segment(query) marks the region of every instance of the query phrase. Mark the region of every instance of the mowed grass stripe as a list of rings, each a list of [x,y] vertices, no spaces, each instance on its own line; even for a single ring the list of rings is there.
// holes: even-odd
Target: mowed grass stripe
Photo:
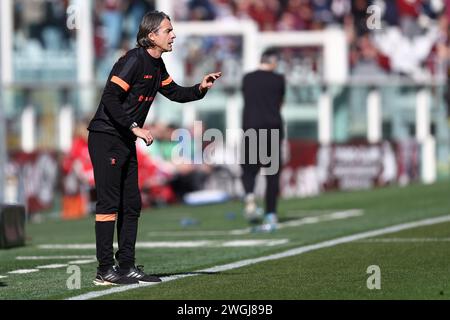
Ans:
[[[274,260],[220,273],[180,280],[157,286],[113,294],[101,298],[106,299],[169,299],[186,300],[217,299],[222,300],[245,299],[281,299],[285,300],[320,299],[450,299],[450,256],[447,243],[364,243],[355,241],[278,260]],[[450,236],[450,223],[446,222],[406,230],[393,234],[397,237],[423,237],[446,238]],[[367,271],[369,266],[374,265],[380,267],[380,290],[367,288],[367,283],[372,273]]]
[[[187,277],[190,277],[207,273],[218,273],[243,267],[263,262],[281,259],[298,255],[316,250],[335,246],[341,244],[363,239],[387,234],[418,227],[442,223],[445,222],[450,222],[450,215],[427,219],[388,227],[370,231],[330,240],[315,244],[296,248],[279,253],[252,259],[248,259],[228,264],[196,271],[192,274],[181,275],[163,278],[163,283]],[[134,289],[146,286],[153,286],[156,284],[151,284],[127,286],[88,293],[70,298],[70,300],[86,300],[101,297],[107,295]]]
[[[450,204],[448,200],[449,180],[430,185],[413,184],[406,187],[390,187],[368,191],[327,193],[317,197],[297,199],[285,199],[280,201],[280,220],[290,221],[304,217],[318,216],[328,212],[358,208],[364,210],[364,216],[349,219],[330,221],[279,230],[269,236],[274,239],[289,239],[288,243],[279,247],[203,248],[169,249],[137,249],[137,264],[143,264],[147,272],[165,277],[190,272],[245,259],[261,257],[289,249],[320,242],[369,230],[377,229],[396,224],[444,215],[450,212]],[[239,229],[247,226],[245,219],[241,216],[242,202],[229,202],[222,204],[195,207],[185,206],[174,206],[144,211],[140,220],[138,241],[171,241],[177,239],[160,235],[152,237],[148,234],[154,231],[180,231],[227,230]],[[39,244],[59,243],[66,244],[94,242],[94,219],[90,217],[81,220],[65,221],[44,217],[42,223],[28,223],[26,227],[27,233],[27,243],[25,247],[2,250],[0,257],[0,275],[7,275],[9,271],[20,269],[32,269],[40,265],[54,263],[68,263],[66,259],[48,260],[44,262],[29,260],[17,260],[16,256],[34,256],[43,254],[42,250],[36,250]],[[95,264],[80,264],[81,272],[81,289],[69,291],[65,284],[70,274],[63,268],[18,275],[10,275],[2,280],[2,299],[62,299],[96,290],[92,284],[96,272]],[[53,250],[52,255],[95,255],[95,250]],[[199,224],[184,229],[179,222],[187,216],[198,219]],[[267,234],[260,235],[242,235],[243,239],[267,239]],[[210,236],[207,240],[234,240],[229,236]],[[183,240],[202,240],[204,236],[187,235]],[[284,290],[280,287],[273,290]],[[191,280],[202,278],[197,276]],[[236,217],[230,220],[230,216]]]

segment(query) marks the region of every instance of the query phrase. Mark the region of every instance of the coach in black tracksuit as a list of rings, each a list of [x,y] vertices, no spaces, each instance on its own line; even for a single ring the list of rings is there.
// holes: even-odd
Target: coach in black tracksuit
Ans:
[[[175,36],[169,17],[162,12],[154,11],[148,13],[143,17],[137,37],[138,47],[131,50],[118,60],[111,71],[96,113],[89,125],[89,138],[88,143],[91,160],[93,164],[97,196],[95,229],[97,254],[99,265],[94,283],[98,285],[117,284],[127,284],[141,282],[159,282],[159,278],[145,274],[141,268],[135,268],[135,247],[141,204],[140,192],[138,188],[138,168],[135,141],[137,137],[142,138],[149,146],[154,138],[148,130],[142,128],[155,96],[159,92],[171,100],[178,102],[187,102],[202,99],[221,73],[213,73],[205,76],[202,82],[191,87],[181,87],[174,82],[168,73],[161,57],[161,53],[171,51]],[[119,248],[115,256],[120,266],[115,266],[113,248],[114,230],[116,219]]]
[[[265,206],[264,222],[261,231],[273,231],[278,221],[277,214],[277,199],[279,191],[279,179],[281,168],[281,144],[283,137],[283,123],[281,115],[281,108],[285,92],[285,81],[283,76],[275,72],[278,61],[278,56],[275,50],[268,50],[262,55],[259,69],[244,76],[242,86],[244,102],[243,117],[243,129],[247,134],[249,130],[255,130],[257,134],[257,142],[252,142],[244,135],[243,145],[244,159],[242,166],[242,181],[246,195],[245,200],[246,204],[245,213],[247,217],[251,222],[260,216],[254,212],[257,208],[253,194],[256,176],[262,167],[267,167],[274,163],[266,163],[260,153],[270,155],[271,162],[276,161],[276,169],[266,175]],[[267,132],[267,139],[260,133]],[[256,162],[251,160],[256,158]]]

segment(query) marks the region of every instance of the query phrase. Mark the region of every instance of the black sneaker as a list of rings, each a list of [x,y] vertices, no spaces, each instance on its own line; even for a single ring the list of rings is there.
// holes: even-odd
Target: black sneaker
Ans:
[[[144,266],[140,265],[136,267],[132,267],[124,272],[121,271],[122,276],[129,279],[134,280],[138,280],[140,284],[141,283],[144,283],[161,282],[161,280],[159,277],[146,274],[143,270],[143,267]]]
[[[117,267],[115,266],[109,268],[106,272],[100,272],[98,269],[96,277],[92,282],[96,285],[102,286],[111,285],[124,285],[135,284],[139,283],[139,281],[135,279],[122,276],[118,271]]]

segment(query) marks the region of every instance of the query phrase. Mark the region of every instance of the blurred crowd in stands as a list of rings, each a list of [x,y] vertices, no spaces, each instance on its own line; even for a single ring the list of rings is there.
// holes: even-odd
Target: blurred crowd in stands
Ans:
[[[165,205],[176,202],[184,201],[184,197],[189,193],[201,190],[214,178],[214,172],[217,168],[203,163],[194,165],[193,160],[195,150],[193,140],[185,139],[190,144],[182,146],[191,150],[180,152],[180,144],[178,140],[172,139],[172,135],[179,126],[161,123],[154,123],[148,126],[154,138],[151,148],[146,147],[143,141],[137,140],[137,147],[139,182],[144,207]],[[64,218],[76,218],[96,210],[92,206],[96,200],[93,170],[89,156],[87,140],[88,136],[85,122],[80,122],[76,127],[71,148],[62,158],[61,163],[63,197],[62,204],[62,210]],[[186,129],[180,132],[193,134],[194,127],[192,130]],[[187,159],[175,158],[178,157],[190,157]]]
[[[349,60],[353,76],[383,76],[390,73],[418,80],[431,76],[446,77],[448,68],[449,52],[448,34],[450,14],[449,1],[445,0],[193,0],[180,2],[185,6],[177,4],[175,18],[181,20],[211,20],[234,21],[241,19],[252,19],[257,23],[260,31],[296,31],[321,30],[331,27],[337,27],[345,30],[349,47]]]
[[[261,32],[272,31],[278,32],[293,31],[324,30],[328,28],[339,28],[345,32],[349,50],[348,60],[353,80],[368,79],[385,81],[387,76],[413,80],[441,79],[448,81],[450,69],[450,43],[449,36],[450,0],[173,0],[174,8],[172,21],[221,21],[233,24],[245,19],[254,20]],[[47,67],[67,67],[70,75],[76,74],[76,63],[67,59],[75,57],[75,30],[67,27],[68,9],[73,2],[68,0],[14,0],[14,46],[16,62],[22,55],[25,73],[39,56],[47,56]],[[152,130],[155,140],[152,148],[139,149],[140,186],[143,190],[144,204],[170,203],[180,199],[188,192],[201,189],[213,169],[207,166],[175,165],[170,157],[175,143],[169,138],[175,127],[168,125],[154,124]],[[106,78],[114,62],[126,51],[135,46],[135,36],[141,19],[145,12],[155,9],[155,0],[93,0],[93,39],[95,56],[96,78],[100,83]],[[242,38],[235,36],[216,36],[212,37],[192,37],[187,41],[178,43],[178,50],[184,59],[183,72],[185,83],[196,82],[206,72],[222,69],[224,76],[220,85],[238,86],[242,75]],[[320,80],[323,74],[323,51],[314,47],[298,48],[283,48],[281,68],[290,83],[300,85]],[[66,195],[80,195],[94,183],[88,157],[84,126],[76,135],[72,149],[64,158],[62,167],[65,177],[64,187]],[[79,207],[80,198],[66,199],[67,210]],[[57,73],[50,72],[50,79],[57,80]],[[33,76],[29,80],[40,80]]]
[[[450,15],[449,0],[178,0],[174,2],[173,21],[210,21],[215,20],[233,22],[244,19],[253,19],[261,31],[295,31],[318,30],[335,27],[345,30],[349,47],[349,61],[353,76],[383,76],[393,74],[419,80],[435,77],[447,78],[449,54],[448,32]],[[104,78],[111,62],[135,45],[135,35],[141,18],[146,11],[155,9],[155,0],[93,0],[94,40],[97,74]],[[72,2],[65,0],[40,0],[36,1],[14,0],[15,49],[38,51],[40,46],[48,51],[73,48],[74,31],[66,28],[67,9]],[[185,54],[185,65],[186,83],[195,75],[194,63],[197,69],[207,68],[212,64],[228,69],[231,83],[241,75],[238,69],[242,58],[241,39],[230,37],[210,37],[191,42]],[[305,63],[304,53],[293,54],[294,49],[286,48],[285,56],[295,56],[296,61],[287,63],[285,71],[296,69],[294,64],[300,65],[296,72],[305,72],[305,66],[311,65],[309,57]],[[320,75],[321,53],[315,56],[311,75]]]

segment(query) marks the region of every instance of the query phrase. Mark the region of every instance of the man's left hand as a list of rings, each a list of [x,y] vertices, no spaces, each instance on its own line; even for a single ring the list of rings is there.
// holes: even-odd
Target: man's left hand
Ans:
[[[205,76],[200,84],[199,88],[202,92],[209,89],[213,86],[214,81],[220,77],[222,73],[221,72],[217,72],[215,73],[211,73]]]

